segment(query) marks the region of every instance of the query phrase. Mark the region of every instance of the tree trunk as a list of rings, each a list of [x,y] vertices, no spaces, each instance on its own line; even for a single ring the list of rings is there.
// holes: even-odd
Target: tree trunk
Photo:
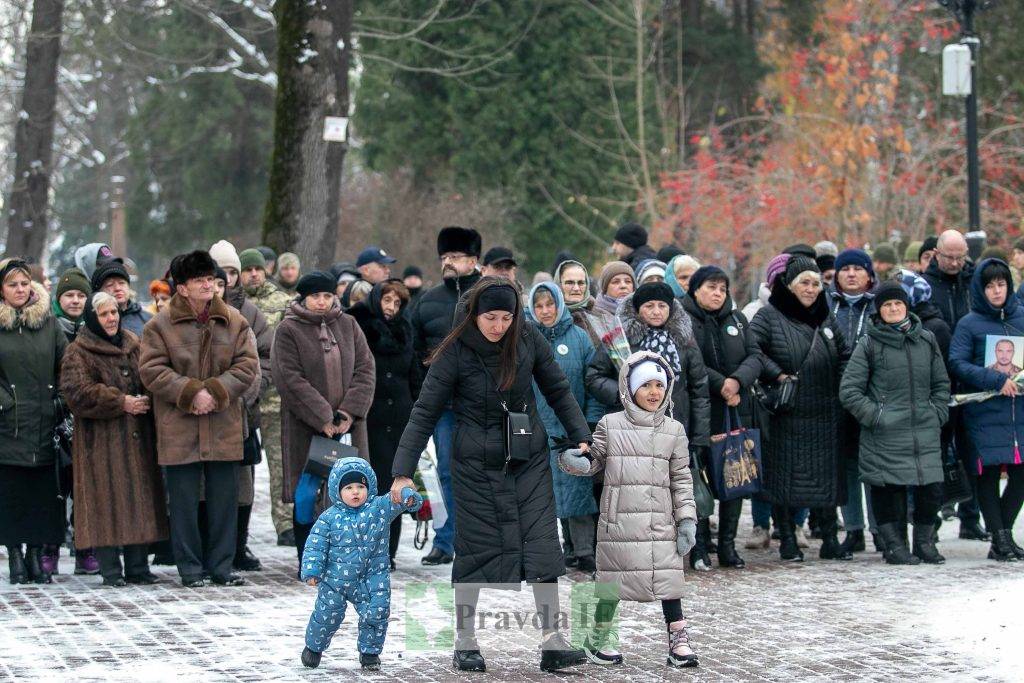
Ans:
[[[334,254],[338,230],[342,172],[346,143],[323,140],[324,121],[327,116],[348,117],[349,99],[348,73],[350,61],[353,0],[311,3],[306,0],[278,0],[274,9],[278,26],[278,87],[276,96],[274,142],[269,191],[263,226],[263,242],[279,253],[286,250],[294,251],[308,267],[325,267]]]
[[[53,156],[53,143],[57,86],[57,70],[61,47],[63,0],[34,0],[31,27],[27,42],[24,87],[15,132],[15,159],[14,178],[7,204],[8,228],[5,252],[38,262],[43,253],[47,237],[50,178]]]

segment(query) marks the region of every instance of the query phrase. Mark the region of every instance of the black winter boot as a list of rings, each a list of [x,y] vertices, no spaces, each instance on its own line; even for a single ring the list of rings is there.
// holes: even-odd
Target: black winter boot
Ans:
[[[838,540],[838,518],[834,509],[829,512],[826,512],[821,515],[821,522],[822,544],[819,551],[819,555],[820,559],[825,559],[845,561],[851,560],[853,556],[851,552],[843,547]]]
[[[739,520],[742,509],[742,498],[731,501],[721,502],[719,508],[719,521],[717,554],[719,566],[740,569],[745,568],[745,562],[737,553],[735,543]]]
[[[710,571],[712,567],[710,557],[707,548],[710,537],[710,525],[707,519],[698,520],[696,534],[695,544],[689,554],[689,563],[692,569],[699,571]]]
[[[237,522],[236,549],[233,564],[234,568],[241,571],[262,571],[261,562],[256,558],[247,545],[252,506],[238,506]]]
[[[558,631],[544,638],[540,663],[540,670],[547,672],[555,672],[566,668],[583,664],[587,662],[586,653],[581,649],[573,649]]]
[[[380,659],[377,654],[361,653],[359,657],[361,668],[365,670],[376,671],[380,670]]]
[[[885,550],[883,554],[886,563],[893,565],[917,565],[922,561],[917,557],[911,554],[903,539],[898,525],[893,523],[883,524],[878,527],[879,534],[882,538],[885,545]]]
[[[863,552],[866,550],[865,535],[863,530],[846,531],[846,535],[840,547],[845,551],[852,553],[857,552]]]
[[[1012,547],[1012,536],[1009,529],[1001,529],[992,533],[991,547],[987,558],[999,561],[1012,562],[1017,561],[1018,558]]]
[[[781,561],[793,561],[800,562],[804,561],[804,556],[797,543],[791,509],[775,505],[773,509],[773,515],[779,535],[780,545],[779,552]]]
[[[22,584],[29,583],[29,580],[25,563],[25,558],[21,546],[7,546],[7,552],[9,559],[9,580],[11,584]]]
[[[473,671],[482,672],[486,671],[485,661],[479,649],[468,649],[464,650],[455,650],[453,654],[453,664],[459,671]]]
[[[913,554],[923,562],[927,564],[945,564],[945,559],[938,551],[934,542],[934,524],[914,524],[913,529]]]
[[[301,660],[303,665],[308,668],[317,668],[321,661],[322,653],[313,651],[307,647],[305,647],[301,655]]]
[[[41,546],[35,545],[29,545],[27,548],[24,561],[29,581],[38,584],[48,584],[52,583],[52,576],[43,569],[41,560],[42,558],[42,550]]]
[[[958,537],[965,540],[990,541],[992,537],[981,525],[978,520],[968,521],[961,521]]]
[[[1016,543],[1012,536],[1012,532],[1011,530],[1008,539],[1010,547],[1018,560],[1024,560],[1024,549]]]

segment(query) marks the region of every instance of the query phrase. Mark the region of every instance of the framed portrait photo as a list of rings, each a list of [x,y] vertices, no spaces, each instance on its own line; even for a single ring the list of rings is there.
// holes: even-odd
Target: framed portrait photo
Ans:
[[[985,350],[985,367],[1012,377],[1019,373],[1024,367],[1024,336],[996,335],[987,335]]]

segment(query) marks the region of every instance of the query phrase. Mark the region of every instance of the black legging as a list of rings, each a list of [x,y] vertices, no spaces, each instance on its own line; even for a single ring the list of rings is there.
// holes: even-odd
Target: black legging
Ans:
[[[977,494],[987,530],[991,532],[1012,528],[1024,502],[1024,465],[1007,465],[1008,483],[1001,497],[999,490],[1002,465],[984,467],[977,481]]]
[[[666,624],[670,624],[674,622],[680,621],[684,618],[681,605],[681,599],[672,599],[662,600],[661,603],[664,617]],[[612,599],[600,599],[596,608],[595,619],[596,623],[601,624],[610,622],[614,616],[614,612],[618,604],[618,600]]]
[[[912,487],[892,485],[880,486],[870,485],[871,502],[877,524],[905,524],[908,498],[908,490],[912,490],[914,505],[913,518],[914,524],[925,525],[934,524],[941,504],[942,494],[942,482]]]

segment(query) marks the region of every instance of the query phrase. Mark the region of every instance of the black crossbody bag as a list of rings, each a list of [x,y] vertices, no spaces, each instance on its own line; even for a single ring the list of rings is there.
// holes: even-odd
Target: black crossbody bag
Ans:
[[[495,379],[483,359],[478,353],[474,352],[486,374],[493,384],[501,407],[506,416],[502,423],[504,444],[505,466],[506,472],[510,463],[519,463],[529,461],[531,453],[532,427],[526,404],[524,402],[522,412],[513,411],[509,409],[508,404],[502,396],[500,385]]]

